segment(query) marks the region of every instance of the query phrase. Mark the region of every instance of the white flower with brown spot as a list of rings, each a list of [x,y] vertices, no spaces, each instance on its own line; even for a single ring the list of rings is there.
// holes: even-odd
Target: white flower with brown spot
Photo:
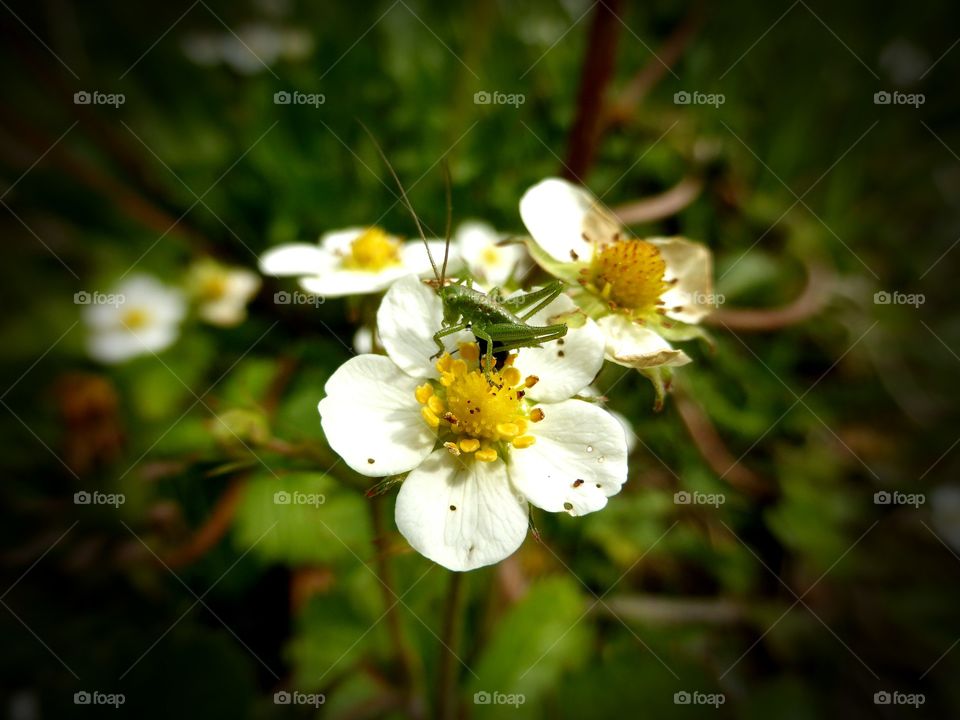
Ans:
[[[323,297],[335,297],[382,292],[398,279],[411,274],[424,275],[433,272],[423,241],[406,242],[378,227],[355,227],[325,233],[318,244],[302,243],[285,244],[271,249],[260,258],[260,270],[264,275],[298,277],[303,291]],[[430,250],[439,267],[444,253],[444,243],[440,241],[429,241]]]
[[[211,259],[207,258],[195,262],[188,271],[186,286],[188,291],[198,304],[198,314],[205,322],[222,327],[236,326],[246,318],[246,306],[261,286],[261,280],[255,273],[245,268],[225,266]]]
[[[529,503],[546,510],[578,516],[601,509],[627,479],[627,453],[624,432],[617,420],[599,406],[572,398],[590,383],[603,363],[603,335],[592,320],[570,330],[565,338],[537,348],[523,348],[493,368],[481,368],[482,358],[474,337],[465,331],[445,338],[445,351],[438,357],[433,335],[441,326],[443,307],[435,292],[413,276],[398,280],[387,292],[378,313],[378,331],[388,356],[360,355],[348,361],[329,378],[319,408],[323,430],[332,448],[356,471],[373,478],[407,473],[396,502],[396,522],[401,533],[418,552],[451,570],[464,571],[498,562],[516,551],[527,533]],[[533,325],[574,308],[570,299],[562,296],[529,320]]]
[[[173,344],[179,335],[179,326],[186,313],[186,301],[180,290],[166,286],[154,277],[143,275],[132,275],[115,288],[112,294],[118,301],[112,304],[94,304],[84,307],[83,318],[89,330],[87,348],[91,357],[103,363],[119,363],[139,355],[158,353]]]
[[[691,359],[681,350],[673,348],[667,338],[686,339],[698,333],[690,329],[714,309],[711,253],[704,245],[679,237],[634,238],[629,236],[616,218],[612,217],[586,189],[561,179],[549,178],[528,189],[520,201],[520,214],[531,236],[528,246],[536,262],[554,275],[582,288],[576,296],[578,304],[598,322],[606,337],[607,359],[622,365],[643,369],[687,364]]]

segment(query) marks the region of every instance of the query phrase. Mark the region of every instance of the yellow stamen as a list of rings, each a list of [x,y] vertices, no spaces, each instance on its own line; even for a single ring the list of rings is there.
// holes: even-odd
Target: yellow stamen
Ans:
[[[519,428],[517,424],[513,423],[499,423],[496,427],[498,433],[507,438],[511,438],[519,434]]]
[[[451,364],[450,371],[453,375],[457,376],[461,376],[465,374],[467,370],[467,364],[461,359],[456,359]]]
[[[507,367],[502,373],[502,377],[505,385],[509,387],[515,386],[520,383],[521,373],[516,367]]]
[[[475,343],[460,343],[459,347],[460,351],[460,355],[463,360],[469,363],[476,362],[479,358],[479,346]]]
[[[492,448],[484,448],[484,449],[476,451],[475,456],[477,460],[484,462],[492,462],[498,459],[498,454],[496,450]]]
[[[373,227],[364,231],[351,242],[349,254],[343,259],[343,266],[348,269],[371,272],[379,272],[391,266],[396,266],[401,263],[400,252],[402,245],[399,241],[393,238],[380,228]]]
[[[524,383],[527,388],[531,388],[535,386],[539,381],[539,377],[535,375],[530,375],[525,378]]]
[[[456,443],[452,442],[446,442],[442,445],[453,455],[458,457],[461,453]]]
[[[522,435],[513,438],[512,445],[516,448],[521,449],[531,447],[536,441],[536,437],[529,435]]]
[[[419,404],[426,404],[430,398],[434,395],[434,391],[433,386],[429,383],[425,383],[425,384],[417,387],[415,391],[415,396]]]
[[[451,365],[453,361],[449,353],[444,353],[437,361],[435,364],[437,371],[442,373],[449,371]]]
[[[466,453],[470,453],[474,452],[478,450],[480,446],[480,441],[474,438],[464,438],[460,440],[460,449]]]
[[[427,406],[432,412],[438,416],[440,416],[447,410],[444,403],[437,395],[433,395],[428,399]]]
[[[439,427],[440,420],[437,415],[432,412],[429,408],[425,406],[421,408],[421,414],[423,418],[430,427],[435,429]]]
[[[661,296],[670,285],[664,280],[666,265],[657,246],[644,240],[636,239],[625,239],[606,245],[595,254],[590,269],[592,289],[604,299],[626,310],[642,313],[652,311],[657,305]]]
[[[530,412],[529,418],[533,422],[539,422],[543,420],[545,416],[544,412],[541,408],[536,408]]]

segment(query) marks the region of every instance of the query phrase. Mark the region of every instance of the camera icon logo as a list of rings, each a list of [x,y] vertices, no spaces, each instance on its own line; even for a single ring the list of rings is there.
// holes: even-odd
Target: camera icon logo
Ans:
[[[481,705],[487,705],[491,703],[491,694],[486,691],[479,691],[474,694],[474,703]]]
[[[878,105],[887,105],[891,104],[892,100],[892,96],[890,92],[886,91],[879,91],[874,94],[874,103]]]
[[[874,503],[878,505],[887,505],[891,504],[892,500],[892,496],[890,492],[886,491],[877,491],[874,495]]]
[[[85,305],[90,304],[91,300],[91,294],[85,290],[83,291],[79,291],[74,294],[74,303],[80,305]]]
[[[292,297],[290,293],[286,291],[277,291],[274,296],[274,302],[277,304],[287,305],[291,303]]]
[[[274,103],[280,105],[287,105],[291,104],[292,100],[291,92],[286,91],[277,91],[274,95]]]
[[[680,505],[687,505],[691,503],[691,494],[687,491],[679,491],[674,494],[674,503]]]
[[[479,91],[474,94],[474,103],[480,105],[487,105],[491,103],[491,94],[487,91]]]
[[[92,100],[92,95],[87,91],[79,91],[74,94],[73,98],[74,100],[74,104],[81,105],[87,105],[91,104]]]
[[[879,291],[874,294],[874,303],[880,305],[886,305],[891,303],[892,296],[889,292],[885,291]]]
[[[73,700],[75,705],[89,705],[92,701],[92,697],[90,693],[86,691],[79,691],[74,694]]]
[[[674,694],[673,699],[675,704],[680,705],[690,705],[692,697],[688,691],[679,691]]]
[[[74,504],[79,505],[87,505],[91,504],[92,498],[91,494],[87,491],[80,491],[74,494]]]
[[[274,694],[274,703],[278,705],[287,705],[291,704],[292,700],[292,696],[290,692],[286,691],[279,691]]]
[[[291,496],[289,492],[281,490],[274,493],[273,499],[275,504],[280,505],[289,505],[291,502]]]
[[[674,94],[674,103],[678,105],[689,105],[691,102],[691,94],[687,91],[679,91]]]
[[[892,697],[890,692],[886,691],[879,691],[874,694],[874,703],[878,705],[889,705],[892,701]]]

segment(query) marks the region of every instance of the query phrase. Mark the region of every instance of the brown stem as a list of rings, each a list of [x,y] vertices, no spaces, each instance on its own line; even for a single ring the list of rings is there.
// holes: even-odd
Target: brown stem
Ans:
[[[460,635],[462,628],[462,614],[464,573],[451,571],[447,597],[445,603],[441,638],[442,646],[440,650],[441,655],[438,676],[437,699],[437,717],[441,720],[455,720],[457,707],[457,660],[456,649],[460,643]]]
[[[599,0],[595,5],[586,54],[582,69],[578,96],[576,117],[570,131],[567,156],[562,175],[568,179],[582,183],[594,160],[602,131],[601,120],[607,86],[613,77],[616,55],[617,39],[622,26],[619,17],[622,0]]]
[[[737,489],[755,496],[769,495],[772,491],[768,483],[753,471],[739,462],[730,452],[704,409],[681,386],[674,386],[674,401],[678,411],[694,443],[712,470],[719,476]]]
[[[770,331],[797,324],[817,314],[826,304],[832,295],[835,279],[833,274],[826,266],[812,262],[806,264],[807,274],[807,283],[803,291],[795,300],[779,308],[763,309],[720,308],[705,318],[704,323],[725,328],[729,330],[752,331]]]
[[[700,194],[703,188],[703,181],[697,177],[685,177],[671,188],[659,194],[613,208],[613,212],[625,226],[655,221],[675,215],[693,202]]]
[[[170,568],[176,569],[193,563],[213,548],[226,533],[230,527],[242,497],[242,491],[246,484],[245,479],[235,479],[227,488],[218,499],[211,513],[186,544],[165,554],[163,560]]]

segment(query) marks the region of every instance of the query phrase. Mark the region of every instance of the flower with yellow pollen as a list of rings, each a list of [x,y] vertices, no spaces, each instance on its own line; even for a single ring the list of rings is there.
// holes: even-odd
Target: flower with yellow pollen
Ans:
[[[87,344],[90,356],[103,363],[117,363],[139,355],[157,353],[171,346],[178,336],[180,323],[186,313],[186,304],[181,291],[166,286],[156,279],[145,275],[131,275],[110,293],[84,293],[88,302],[83,309],[83,318],[89,329]]]
[[[580,306],[595,320],[606,336],[607,359],[620,364],[641,369],[683,365],[691,360],[685,353],[671,346],[667,339],[687,339],[699,333],[693,326],[714,309],[711,253],[704,245],[678,237],[632,238],[586,189],[560,179],[550,178],[527,190],[520,202],[521,217],[530,234],[529,248],[535,260],[549,272],[582,288],[576,298]]]
[[[325,297],[333,297],[381,292],[399,278],[410,274],[423,275],[432,274],[429,258],[420,239],[406,242],[378,227],[355,227],[327,233],[321,236],[319,244],[297,243],[281,245],[271,249],[260,258],[260,270],[265,275],[298,277],[301,286],[306,292]],[[429,245],[435,258],[443,258],[444,242],[430,240]],[[456,257],[450,257],[451,262],[456,262]]]
[[[457,228],[454,239],[454,243],[469,272],[474,279],[489,286],[502,287],[511,277],[525,253],[522,246],[517,244],[502,243],[505,237],[487,223],[476,221],[466,221]]]
[[[186,285],[188,290],[198,304],[199,315],[203,320],[212,324],[226,327],[237,325],[246,318],[246,305],[257,292],[261,283],[260,278],[253,272],[244,268],[225,266],[211,259],[207,258],[195,262],[188,272]]]
[[[601,509],[626,479],[626,441],[622,427],[605,409],[573,397],[590,384],[603,362],[603,335],[592,321],[569,331],[562,345],[552,341],[541,348],[524,348],[488,368],[471,333],[461,331],[445,338],[445,351],[436,361],[433,335],[441,326],[443,307],[435,292],[413,276],[397,281],[387,292],[377,315],[378,332],[388,356],[358,355],[340,367],[328,381],[319,408],[323,430],[331,447],[356,471],[373,478],[407,473],[396,501],[396,523],[414,549],[451,570],[468,570],[497,562],[514,552],[526,537],[529,503],[551,512],[565,512],[577,516]],[[549,316],[571,311],[572,301],[562,296],[541,312]]]

